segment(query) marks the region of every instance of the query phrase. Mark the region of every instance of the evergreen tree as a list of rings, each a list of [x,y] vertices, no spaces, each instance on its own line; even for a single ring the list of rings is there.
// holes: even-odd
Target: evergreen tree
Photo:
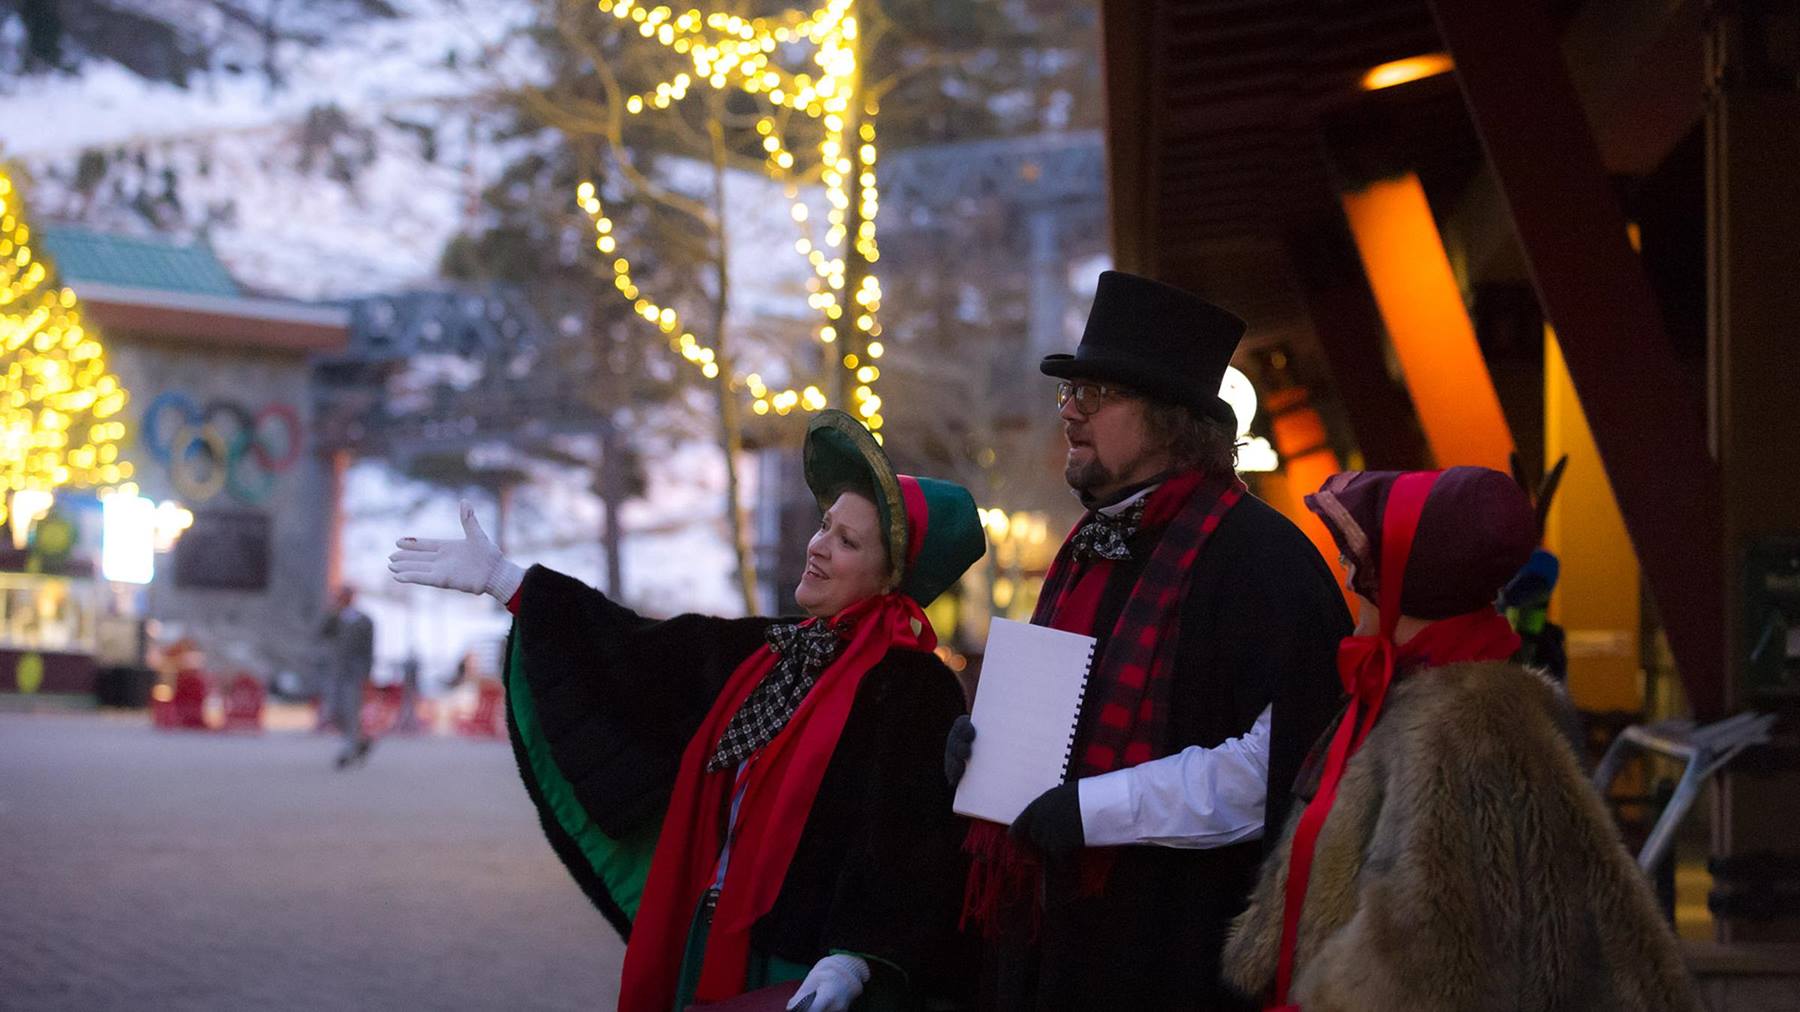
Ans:
[[[0,494],[31,490],[45,492],[64,485],[91,488],[115,486],[130,479],[133,465],[119,455],[126,428],[119,418],[128,393],[107,369],[104,346],[82,317],[74,291],[55,283],[50,265],[35,253],[30,227],[10,170],[0,164],[0,462]]]

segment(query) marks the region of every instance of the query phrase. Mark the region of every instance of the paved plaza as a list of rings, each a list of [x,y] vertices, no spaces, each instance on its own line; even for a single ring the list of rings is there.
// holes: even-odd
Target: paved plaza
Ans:
[[[143,714],[0,714],[0,1009],[600,1009],[614,1006],[622,945],[557,863],[541,834],[504,743],[447,738],[394,739],[380,743],[365,768],[341,774],[330,766],[337,740],[295,731],[243,736],[153,730]]]

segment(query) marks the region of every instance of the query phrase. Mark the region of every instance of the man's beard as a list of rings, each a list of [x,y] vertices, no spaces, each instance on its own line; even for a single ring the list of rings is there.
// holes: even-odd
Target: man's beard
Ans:
[[[1065,482],[1076,492],[1085,499],[1091,497],[1095,490],[1117,483],[1117,478],[1100,460],[1097,455],[1090,452],[1090,458],[1084,463],[1068,462],[1065,466]]]

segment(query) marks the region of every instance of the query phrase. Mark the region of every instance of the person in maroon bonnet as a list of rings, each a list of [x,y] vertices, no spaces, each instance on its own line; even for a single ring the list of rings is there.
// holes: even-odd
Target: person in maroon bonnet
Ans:
[[[1225,951],[1225,975],[1237,988],[1274,1008],[1324,1010],[1457,1009],[1685,1010],[1698,1008],[1671,932],[1574,752],[1567,696],[1545,673],[1513,661],[1520,640],[1493,605],[1500,589],[1530,556],[1537,539],[1530,501],[1511,477],[1483,467],[1454,467],[1441,472],[1372,472],[1337,474],[1306,502],[1332,532],[1360,607],[1358,627],[1339,647],[1339,675],[1351,701],[1313,750],[1295,788],[1296,804]]]

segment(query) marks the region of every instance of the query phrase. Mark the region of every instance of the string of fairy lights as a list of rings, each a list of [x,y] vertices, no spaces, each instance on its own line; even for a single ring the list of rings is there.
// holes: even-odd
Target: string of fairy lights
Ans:
[[[119,454],[126,430],[120,417],[128,396],[116,376],[108,373],[103,346],[85,324],[74,291],[51,282],[49,266],[34,251],[16,185],[0,165],[0,371],[0,492],[46,492],[63,485],[110,487],[130,479],[133,466]]]
[[[681,70],[625,100],[626,113],[634,116],[682,101],[697,84],[756,96],[763,110],[756,120],[769,177],[784,182],[792,219],[802,232],[792,248],[811,265],[808,304],[823,317],[813,336],[848,374],[849,407],[880,438],[882,398],[875,391],[883,355],[880,281],[867,267],[878,261],[875,103],[865,101],[859,123],[851,110],[858,93],[858,27],[853,0],[834,0],[812,12],[789,11],[769,19],[650,6],[635,0],[598,0],[599,11],[636,24],[639,34],[676,54]],[[718,351],[682,325],[679,311],[657,303],[641,291],[593,183],[584,181],[577,189],[577,200],[596,228],[595,248],[613,258],[614,285],[640,316],[669,336],[670,346],[709,380],[722,379]],[[785,415],[797,408],[813,412],[828,406],[828,395],[818,387],[773,389],[754,373],[722,380],[749,393],[754,413]],[[816,169],[826,204],[823,236],[815,234],[811,208],[800,196],[796,181]],[[788,139],[809,123],[819,128],[815,162],[803,164]],[[811,70],[790,70],[785,64],[809,48]]]

